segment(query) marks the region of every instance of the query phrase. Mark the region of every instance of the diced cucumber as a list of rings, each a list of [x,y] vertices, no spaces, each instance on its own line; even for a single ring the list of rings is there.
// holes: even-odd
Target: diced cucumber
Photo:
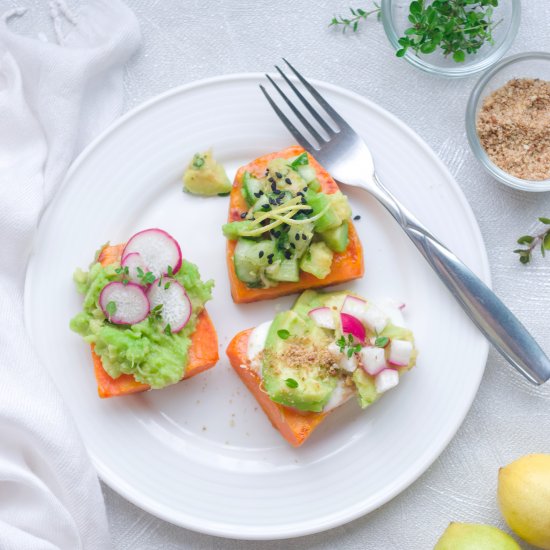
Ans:
[[[261,279],[261,272],[268,264],[268,256],[275,253],[275,243],[270,240],[255,241],[248,239],[240,238],[237,243],[234,253],[234,266],[237,277],[242,281],[249,284],[258,283]]]
[[[300,270],[310,273],[319,279],[323,279],[330,273],[333,256],[333,253],[324,242],[316,242],[311,244],[311,245],[302,258],[300,264]]]
[[[297,259],[283,259],[285,260],[280,260],[266,268],[266,274],[271,280],[283,282],[295,282],[299,281],[299,268]]]
[[[317,193],[309,189],[305,194],[307,202],[312,209],[313,217],[321,212],[328,206],[329,206],[328,210],[318,219],[314,222],[316,232],[322,232],[340,225],[342,220],[340,218],[332,208],[331,203],[327,195],[323,193]]]
[[[267,195],[263,194],[256,200],[252,208],[252,212],[260,211],[260,212],[264,211],[268,211],[272,208],[269,204],[269,199]],[[266,207],[269,206],[269,208]]]
[[[245,199],[250,206],[254,205],[258,199],[257,194],[261,191],[263,186],[261,181],[255,178],[246,170],[243,175],[242,189],[242,193]]]
[[[308,223],[292,226],[291,225],[288,235],[289,243],[293,244],[295,248],[293,248],[296,257],[300,259],[308,247],[313,237],[313,223]]]
[[[298,173],[299,173],[304,180],[308,184],[315,179],[316,179],[316,173],[314,169],[311,165],[307,164],[308,165],[302,165],[297,168]]]
[[[224,224],[222,227],[222,230],[225,237],[231,240],[236,240],[241,237],[243,232],[250,230],[254,227],[254,222],[247,220],[241,221],[236,221]]]
[[[344,221],[340,226],[333,228],[321,233],[320,234],[323,240],[328,246],[332,250],[336,252],[344,252],[348,245],[349,240],[348,235],[349,225],[347,221]]]
[[[318,179],[316,178],[314,179],[308,183],[309,188],[314,191],[317,192],[321,191],[321,185]]]

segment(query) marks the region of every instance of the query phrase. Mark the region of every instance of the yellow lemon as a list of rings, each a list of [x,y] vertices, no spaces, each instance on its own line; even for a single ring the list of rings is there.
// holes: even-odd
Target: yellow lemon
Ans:
[[[501,511],[509,527],[524,540],[533,545],[543,549],[550,550],[550,454],[532,454],[523,457],[500,469],[498,483],[498,500]]]
[[[469,524],[452,522],[445,531],[434,548],[434,550],[522,550],[512,537],[495,527],[479,524]]]

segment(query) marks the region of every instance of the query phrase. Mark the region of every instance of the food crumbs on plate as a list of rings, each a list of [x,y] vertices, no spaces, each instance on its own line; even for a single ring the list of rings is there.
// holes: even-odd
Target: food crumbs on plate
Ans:
[[[538,79],[513,79],[495,91],[485,99],[478,115],[476,127],[480,142],[493,163],[506,172],[521,179],[540,181],[550,178],[550,82]]]
[[[207,427],[205,426],[203,426],[202,429],[202,431],[207,431]]]
[[[230,427],[233,427],[231,428],[235,427],[236,424],[234,419],[231,419],[230,422]]]

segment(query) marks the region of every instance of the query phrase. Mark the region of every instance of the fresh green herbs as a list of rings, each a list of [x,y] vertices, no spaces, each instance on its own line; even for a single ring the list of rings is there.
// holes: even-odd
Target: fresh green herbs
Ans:
[[[155,277],[153,273],[149,271],[150,272],[144,272],[142,268],[138,266],[136,269],[137,275],[137,276],[141,281],[144,285],[152,284],[155,280]]]
[[[128,276],[129,274],[129,270],[128,266],[124,266],[123,268],[122,266],[120,267],[115,269],[115,273],[124,275]]]
[[[298,387],[298,383],[295,379],[291,378],[288,378],[284,380],[286,384],[289,388],[293,388],[293,389]]]
[[[395,54],[399,57],[403,57],[410,48],[417,54],[431,54],[439,48],[446,57],[452,54],[453,60],[459,63],[465,61],[466,55],[476,53],[485,43],[494,44],[492,33],[499,22],[493,22],[493,8],[498,6],[498,0],[435,0],[428,4],[427,0],[417,0],[410,3],[408,20],[412,25],[404,31],[404,36],[398,40],[401,47]]]
[[[110,320],[113,315],[115,314],[117,309],[116,304],[114,301],[109,301],[106,306],[106,310],[108,314]]]
[[[285,329],[281,329],[277,331],[277,333],[278,337],[284,340],[288,339],[290,335],[289,331]]]
[[[517,240],[517,243],[524,246],[524,248],[514,250],[514,253],[519,254],[519,261],[523,264],[528,264],[531,260],[533,251],[539,246],[543,258],[546,254],[546,251],[550,251],[550,228],[545,228],[544,230],[534,235],[524,235]],[[550,218],[540,217],[539,221],[543,224],[550,226]]]
[[[368,11],[360,8],[349,8],[350,13],[348,16],[334,15],[329,25],[330,26],[341,28],[344,33],[350,29],[355,33],[358,29],[360,23],[366,20],[369,16],[376,14],[378,21],[381,17],[381,7],[377,2],[373,2],[374,8]]]
[[[163,304],[159,304],[152,308],[150,312],[149,317],[152,321],[162,321],[162,316]]]
[[[485,43],[494,45],[493,31],[500,22],[493,19],[494,10],[499,4],[499,0],[415,0],[410,3],[408,19],[411,25],[404,31],[404,35],[398,40],[400,47],[395,54],[401,58],[410,50],[417,54],[430,54],[440,49],[445,56],[451,56],[456,63],[464,62],[467,55],[476,53]],[[358,30],[359,24],[375,13],[380,20],[381,14],[381,7],[373,1],[375,7],[370,10],[349,8],[350,16],[334,16],[328,26],[341,27],[344,32],[350,28],[353,32]]]
[[[375,340],[375,346],[377,347],[384,348],[388,345],[389,341],[389,338],[387,337],[377,337]]]
[[[357,353],[361,351],[362,347],[360,344],[356,344],[354,338],[352,334],[348,334],[347,340],[343,334],[336,342],[336,343],[339,348],[341,353],[345,353],[349,359],[352,357],[354,353]]]
[[[165,326],[164,331],[164,333],[169,336],[172,336],[172,332],[170,323],[169,323]]]

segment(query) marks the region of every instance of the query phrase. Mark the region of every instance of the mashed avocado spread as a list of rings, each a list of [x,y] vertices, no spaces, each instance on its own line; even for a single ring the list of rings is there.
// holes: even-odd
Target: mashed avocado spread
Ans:
[[[183,259],[182,267],[174,277],[185,289],[192,303],[192,312],[190,320],[179,333],[165,333],[162,324],[155,315],[149,315],[144,321],[130,326],[118,325],[109,323],[98,303],[99,295],[106,284],[112,281],[121,281],[123,276],[115,271],[121,267],[119,261],[104,267],[97,261],[91,265],[88,272],[77,269],[74,275],[74,279],[78,292],[84,295],[83,310],[70,321],[70,328],[84,337],[85,341],[94,346],[94,351],[101,358],[104,369],[113,379],[123,374],[132,374],[137,381],[158,389],[177,382],[183,377],[188,360],[188,352],[199,315],[204,308],[205,302],[211,299],[211,290],[214,285],[212,280],[202,282],[197,266]]]

